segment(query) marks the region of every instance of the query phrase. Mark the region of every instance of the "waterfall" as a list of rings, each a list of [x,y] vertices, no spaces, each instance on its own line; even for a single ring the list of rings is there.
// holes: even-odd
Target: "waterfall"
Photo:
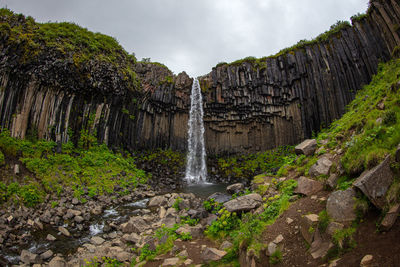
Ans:
[[[206,182],[207,172],[206,162],[205,160],[206,156],[204,138],[203,110],[203,106],[201,90],[199,83],[196,77],[193,83],[191,93],[191,102],[190,115],[188,123],[188,149],[185,179],[188,183],[202,183]]]

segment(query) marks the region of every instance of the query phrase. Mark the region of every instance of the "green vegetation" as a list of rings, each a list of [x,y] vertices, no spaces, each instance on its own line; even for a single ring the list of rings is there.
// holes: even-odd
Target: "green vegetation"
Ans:
[[[275,264],[276,264],[282,261],[282,252],[278,249],[273,253],[272,253],[269,259],[269,263],[274,265]]]
[[[220,210],[221,210],[223,206],[224,205],[220,203],[215,201],[213,198],[210,199],[203,202],[203,206],[207,211],[215,214],[216,213]]]
[[[172,208],[173,208],[177,211],[181,210],[180,209],[180,204],[183,200],[181,199],[183,198],[177,197],[174,202],[172,206]]]
[[[241,244],[246,244],[249,249],[253,249],[257,255],[263,247],[261,237],[261,235],[267,225],[271,225],[281,213],[289,207],[289,200],[293,193],[294,188],[297,186],[297,181],[293,180],[287,180],[277,184],[276,187],[280,194],[263,202],[264,211],[259,214],[244,213],[244,214],[231,213],[224,208],[218,211],[218,219],[211,224],[205,231],[206,235],[212,239],[229,240],[233,243],[233,246],[225,257],[225,261],[230,261],[236,258]]]
[[[0,133],[0,150],[10,157],[17,157],[35,177],[27,177],[19,183],[9,183],[6,181],[0,185],[0,198],[1,202],[12,200],[23,203],[28,206],[33,206],[42,201],[46,193],[55,193],[59,194],[67,188],[72,189],[74,196],[82,200],[106,193],[113,193],[117,187],[120,194],[128,194],[139,183],[143,183],[147,181],[148,175],[143,171],[136,168],[134,159],[128,155],[124,157],[120,154],[113,153],[104,145],[92,145],[80,147],[76,147],[70,142],[62,145],[62,149],[63,153],[55,153],[56,143],[51,141],[38,140],[38,141],[21,140],[10,137],[9,132],[6,130]]]
[[[6,43],[16,50],[15,53],[21,55],[19,63],[23,65],[32,63],[39,60],[41,56],[52,51],[58,54],[58,57],[68,60],[72,59],[73,63],[83,78],[90,77],[90,73],[86,72],[89,65],[94,60],[100,63],[104,63],[111,64],[131,86],[132,90],[139,89],[139,83],[134,70],[134,66],[136,59],[134,55],[129,55],[114,38],[100,33],[94,33],[73,23],[66,22],[56,23],[36,23],[32,17],[25,17],[21,14],[16,14],[8,9],[4,8],[0,10],[0,31]]]
[[[260,173],[264,173],[270,175],[274,175],[280,166],[293,162],[296,157],[294,153],[294,148],[290,146],[283,146],[273,150],[271,150],[254,154],[244,155],[239,155],[226,158],[222,158],[222,157],[218,159],[218,170],[222,175],[226,177],[230,177],[236,180],[248,179]]]
[[[166,150],[158,149],[156,150],[141,151],[140,154],[136,155],[135,159],[138,166],[145,165],[155,166],[159,166],[158,170],[162,170],[164,169],[171,173],[171,175],[179,175],[180,172],[185,165],[185,156],[182,152],[173,151],[170,149]]]

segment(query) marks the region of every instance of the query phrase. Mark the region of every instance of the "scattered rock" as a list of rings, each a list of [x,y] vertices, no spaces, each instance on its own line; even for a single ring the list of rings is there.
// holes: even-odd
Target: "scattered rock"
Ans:
[[[20,169],[19,164],[15,164],[14,167],[13,171],[14,169],[14,174],[17,175],[20,173]]]
[[[226,209],[230,212],[250,211],[251,210],[256,208],[260,206],[262,202],[262,198],[259,194],[255,193],[245,195],[229,201],[223,204]]]
[[[146,231],[148,228],[149,230],[149,224],[145,222],[142,218],[135,216],[133,218],[132,216],[128,222],[121,225],[122,227],[122,232],[126,233],[130,233],[134,232],[139,234]]]
[[[298,180],[298,185],[295,191],[295,193],[303,194],[304,195],[308,196],[312,194],[316,193],[322,190],[323,189],[323,185],[321,182],[306,178],[307,177],[301,176]]]
[[[58,256],[55,257],[49,262],[48,267],[64,267],[66,266],[66,262],[65,261],[62,257]]]
[[[84,220],[85,219],[81,216],[75,216],[74,219],[75,222],[78,223],[82,223]]]
[[[43,230],[43,225],[38,219],[34,221],[34,227],[36,227],[38,229]]]
[[[193,260],[189,259],[188,259],[184,261],[184,265],[187,266],[192,266],[193,262]],[[198,265],[194,266],[197,267],[197,266]]]
[[[177,256],[181,258],[187,258],[189,255],[186,249],[184,250],[179,253],[178,254]]]
[[[171,258],[165,259],[161,266],[177,266],[180,260],[178,257],[173,257],[175,258]]]
[[[94,245],[100,245],[104,243],[105,241],[104,239],[98,236],[95,236],[91,238],[91,243]]]
[[[381,226],[382,230],[387,231],[391,229],[399,215],[400,211],[400,204],[397,204],[391,208],[387,213],[384,218],[381,224]]]
[[[133,255],[125,251],[120,251],[122,252],[117,253],[115,256],[118,261],[123,262],[129,262],[131,260],[132,256]]]
[[[270,256],[277,251],[278,247],[278,245],[273,242],[270,242],[268,245],[266,252],[267,256]]]
[[[148,204],[148,207],[155,207],[166,206],[168,202],[166,197],[162,196],[156,196],[152,198],[151,198]]]
[[[62,226],[59,226],[58,229],[62,234],[68,237],[70,236],[70,234],[68,230]]]
[[[42,260],[47,260],[53,256],[54,254],[51,250],[47,250],[47,251],[41,254],[40,257]]]
[[[315,259],[320,258],[324,258],[328,253],[329,249],[333,247],[333,243],[330,241],[324,241],[319,233],[319,230],[317,229],[315,234],[314,236],[314,240],[311,245],[310,250],[311,256]]]
[[[26,264],[30,264],[41,263],[41,259],[40,259],[39,255],[32,253],[27,250],[22,250],[20,257],[20,260]]]
[[[220,260],[228,253],[225,251],[219,250],[215,248],[212,248],[209,247],[205,248],[201,255],[201,259],[205,262],[216,261]]]
[[[286,218],[286,222],[289,226],[292,222],[293,224],[293,219],[292,219],[288,217]]]
[[[316,231],[319,219],[317,214],[309,214],[302,217],[300,224],[301,228],[300,226],[301,233],[304,239],[310,244],[314,241],[313,240],[314,232]]]
[[[332,193],[329,197],[327,201],[327,205],[326,207],[328,215],[335,221],[340,222],[348,222],[353,221],[356,217],[355,209],[354,208],[356,203],[355,202],[356,192],[351,188],[346,189],[348,190],[342,191],[336,191]]]
[[[319,159],[318,160],[315,164],[310,167],[309,171],[309,175],[312,177],[317,177],[321,175],[328,175],[329,173],[329,171],[333,163],[332,162],[332,161],[325,157],[323,157]]]
[[[224,203],[229,201],[230,199],[231,201],[231,196],[227,194],[219,192],[217,192],[213,194],[208,197],[207,200],[214,199],[215,202],[220,203]]]
[[[284,239],[282,235],[281,234],[279,235],[275,238],[273,242],[276,244],[277,244],[281,243]]]
[[[125,242],[129,242],[135,244],[139,243],[141,238],[138,234],[134,233],[130,233],[132,234],[125,234],[122,236],[122,240]]]
[[[373,265],[372,266],[373,260],[373,256],[371,255],[365,255],[362,259],[360,263],[360,267],[372,267]]]
[[[390,154],[382,163],[370,170],[364,172],[353,184],[355,186],[361,190],[377,208],[383,209],[386,203],[385,199],[386,193],[395,178],[390,168]]]
[[[336,188],[338,179],[339,179],[339,177],[336,173],[332,173],[334,174],[331,174],[326,182],[327,187],[331,189],[332,190]]]
[[[49,234],[48,234],[46,238],[48,241],[55,241],[56,239],[53,235]]]
[[[226,189],[228,193],[232,195],[232,194],[236,194],[244,190],[244,185],[241,183],[234,183],[236,184],[229,185]]]
[[[225,240],[221,245],[219,248],[221,250],[225,250],[230,248],[234,245],[230,242]]]
[[[307,156],[314,154],[314,153],[317,148],[317,141],[314,139],[307,139],[295,147],[295,153],[298,155],[303,154]]]

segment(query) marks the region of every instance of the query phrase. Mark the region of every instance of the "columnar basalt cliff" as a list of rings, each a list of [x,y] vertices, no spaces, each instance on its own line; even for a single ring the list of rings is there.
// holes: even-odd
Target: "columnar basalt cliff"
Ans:
[[[311,136],[313,131],[317,131],[342,115],[347,104],[354,98],[356,91],[369,82],[376,72],[379,62],[388,60],[394,48],[400,44],[400,10],[398,0],[372,1],[367,16],[353,20],[353,26],[344,27],[336,33],[332,34],[324,41],[310,42],[277,56],[261,59],[248,59],[229,64],[221,64],[213,69],[211,73],[202,77],[201,82],[205,95],[205,114],[206,140],[209,153],[258,151],[272,148],[281,145],[298,143],[303,139]]]
[[[3,10],[0,19],[0,124],[2,129],[8,128],[13,136],[24,138],[31,135],[63,142],[71,140],[77,143],[88,134],[95,134],[99,142],[104,142],[112,148],[122,147],[129,150],[159,148],[186,149],[188,110],[190,102],[190,90],[193,80],[184,73],[175,76],[166,67],[152,63],[139,63],[109,37],[92,33],[73,24],[37,24],[32,19]],[[204,93],[205,135],[208,154],[260,151],[281,145],[297,143],[342,115],[346,106],[354,97],[357,90],[370,81],[380,62],[390,59],[393,49],[400,44],[400,3],[396,0],[372,1],[367,15],[354,20],[352,26],[345,27],[314,43],[308,43],[268,58],[253,60],[243,60],[235,63],[218,65],[208,74],[199,79]],[[79,31],[90,37],[88,43],[77,38]]]

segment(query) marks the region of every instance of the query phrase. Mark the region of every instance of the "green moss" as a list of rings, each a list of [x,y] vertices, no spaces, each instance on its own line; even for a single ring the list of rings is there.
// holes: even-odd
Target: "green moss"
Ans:
[[[2,152],[1,150],[0,152],[0,167],[4,165],[5,163],[5,158],[3,153]]]

